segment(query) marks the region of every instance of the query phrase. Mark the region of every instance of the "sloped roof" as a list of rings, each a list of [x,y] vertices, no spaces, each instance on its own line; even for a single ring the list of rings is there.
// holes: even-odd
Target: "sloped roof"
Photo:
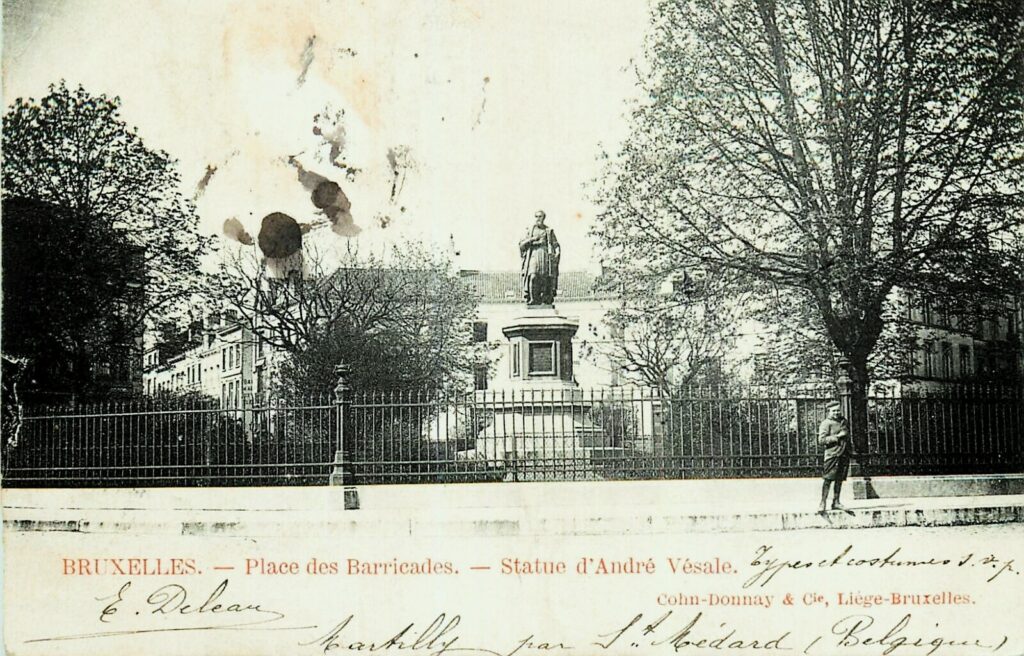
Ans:
[[[480,296],[482,302],[523,302],[520,274],[518,271],[463,271],[459,273],[464,280],[471,284]],[[615,293],[597,289],[597,276],[585,271],[562,271],[559,276],[557,300],[566,301],[577,301],[615,298]]]

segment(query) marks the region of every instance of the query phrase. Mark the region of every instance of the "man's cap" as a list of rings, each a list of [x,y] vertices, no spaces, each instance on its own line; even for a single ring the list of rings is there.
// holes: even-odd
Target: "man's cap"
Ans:
[[[838,401],[832,401],[828,403],[826,407],[829,409],[834,408],[841,408],[841,403]]]

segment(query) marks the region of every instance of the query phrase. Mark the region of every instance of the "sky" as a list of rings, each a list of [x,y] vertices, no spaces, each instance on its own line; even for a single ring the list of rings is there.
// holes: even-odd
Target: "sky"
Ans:
[[[615,152],[628,131],[626,117],[637,92],[635,65],[640,61],[649,10],[646,2],[610,0],[408,1],[133,0],[4,0],[3,93],[5,107],[18,97],[40,97],[58,80],[122,99],[122,116],[151,145],[178,158],[184,194],[195,199],[203,232],[221,234],[224,221],[234,217],[254,235],[264,215],[282,211],[302,222],[326,223],[299,171],[336,182],[350,203],[351,223],[337,235],[326,228],[313,232],[321,243],[342,247],[350,239],[363,249],[382,249],[393,240],[422,239],[445,249],[453,237],[461,268],[494,270],[518,268],[518,241],[541,208],[563,245],[563,269],[593,268],[599,259],[586,233],[598,209],[590,199],[602,171],[601,151]]]

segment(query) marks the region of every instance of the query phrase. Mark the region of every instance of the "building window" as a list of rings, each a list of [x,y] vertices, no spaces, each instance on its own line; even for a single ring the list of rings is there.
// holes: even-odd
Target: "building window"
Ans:
[[[519,342],[511,345],[511,372],[513,377],[519,377],[520,375],[521,350]]]
[[[488,369],[486,365],[477,365],[474,369],[474,390],[486,390],[488,386]]]
[[[980,345],[976,345],[974,351],[973,372],[977,375],[982,376],[986,374],[986,370],[987,354],[985,349]]]
[[[951,379],[954,377],[953,364],[953,351],[952,344],[948,342],[942,342],[942,378]]]
[[[970,346],[966,345],[959,345],[959,377],[967,377],[971,376],[973,372]]]
[[[222,370],[227,370],[228,366],[228,348],[224,347],[222,350]]]
[[[481,321],[473,321],[473,339],[474,343],[482,343],[487,341],[487,334],[488,326],[487,322]]]
[[[556,374],[556,367],[555,342],[538,342],[529,344],[528,353],[528,375],[552,375]]]
[[[922,351],[922,358],[923,370],[922,375],[925,377],[932,377],[936,375],[933,356],[934,352],[934,342],[929,340],[924,343]]]

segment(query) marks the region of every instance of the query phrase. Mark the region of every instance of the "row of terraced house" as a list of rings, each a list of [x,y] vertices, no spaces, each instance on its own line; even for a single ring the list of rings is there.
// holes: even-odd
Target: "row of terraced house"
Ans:
[[[237,406],[250,397],[264,398],[270,389],[277,353],[230,310],[197,321],[174,343],[152,343],[144,354],[143,387],[147,394],[195,392],[221,399],[224,406]],[[963,381],[1019,382],[1024,365],[1020,328],[1024,319],[1020,302],[1007,302],[991,310],[983,320],[968,323],[911,294],[899,293],[893,297],[902,308],[901,318],[917,337],[916,351],[908,353],[903,384],[932,387]],[[626,376],[609,359],[610,341],[617,338],[604,324],[605,317],[620,301],[618,295],[599,288],[597,275],[583,271],[562,272],[558,301],[559,312],[580,322],[575,341],[574,370],[577,381],[586,388],[614,387],[626,383]],[[523,311],[518,271],[485,272],[464,270],[459,274],[475,288],[480,300],[472,329],[475,341],[503,342],[501,327]],[[508,377],[509,354],[499,353],[495,367],[476,372],[474,387],[483,390]],[[754,364],[763,346],[758,341],[756,328],[747,332],[755,335],[742,341],[733,356]]]
[[[145,351],[143,367],[143,387],[146,394],[195,392],[221,399],[226,406],[234,406],[251,397],[263,398],[270,390],[275,363],[281,354],[275,351],[243,322],[233,310],[209,315],[195,322],[178,338],[170,342],[150,343]],[[574,367],[579,381],[588,386],[616,385],[621,381],[603,350],[585,347],[608,341],[602,319],[618,301],[617,296],[598,289],[596,275],[583,271],[568,271],[561,274],[558,303],[559,311],[579,321]],[[519,273],[515,271],[485,272],[464,270],[459,275],[476,289],[479,300],[477,319],[466,330],[472,330],[474,341],[502,342],[501,327],[523,310]],[[495,380],[507,378],[508,359],[503,353],[498,355],[495,367],[475,372],[474,383],[476,389],[487,389]]]

